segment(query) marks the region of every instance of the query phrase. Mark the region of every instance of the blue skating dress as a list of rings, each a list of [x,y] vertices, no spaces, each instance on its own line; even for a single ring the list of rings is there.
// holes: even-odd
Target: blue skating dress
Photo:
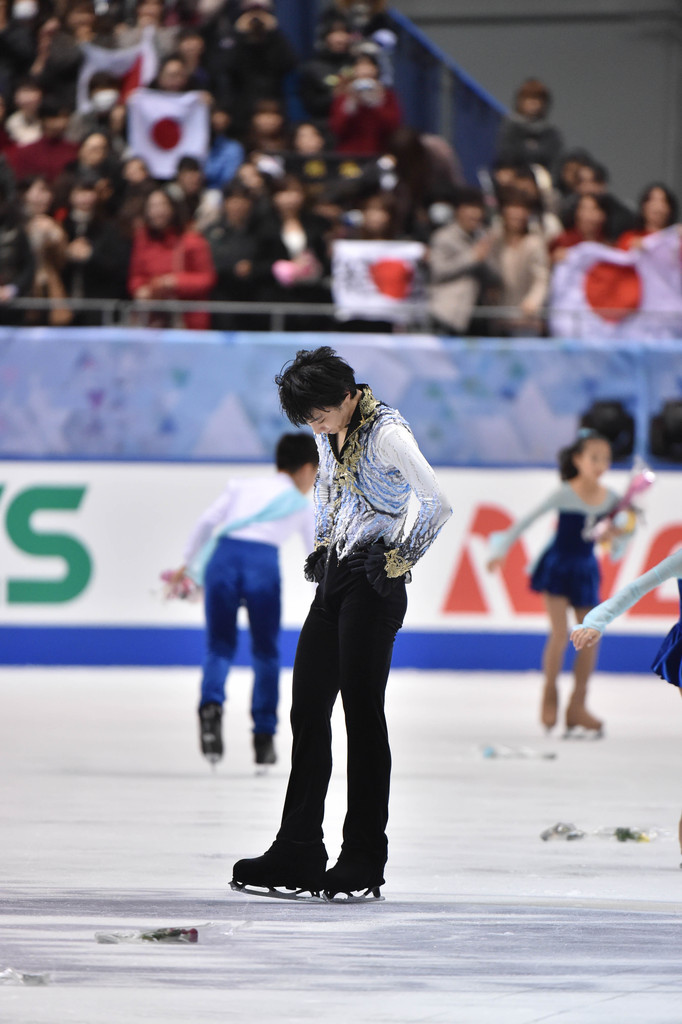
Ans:
[[[678,579],[677,583],[680,600],[680,619],[672,628],[659,649],[652,665],[652,670],[665,680],[675,686],[682,687],[682,579]]]
[[[547,592],[553,595],[566,597],[574,608],[590,608],[598,603],[600,577],[593,542],[583,539],[583,532],[600,518],[609,513],[618,501],[618,496],[609,489],[601,505],[587,505],[575,492],[568,482],[564,482],[558,489],[547,497],[544,502],[506,531],[492,534],[489,540],[490,558],[504,557],[513,544],[536,519],[549,512],[559,513],[555,535],[531,570],[530,587],[537,592]],[[615,538],[611,546],[611,558],[615,560],[622,556],[626,542],[624,538]]]
[[[634,605],[646,594],[667,580],[676,577],[680,601],[680,618],[670,631],[658,650],[652,665],[652,670],[668,683],[682,688],[682,552],[682,551],[681,549],[661,562],[652,569],[638,577],[619,591],[610,599],[591,610],[584,619],[582,627],[595,629],[602,633],[611,621]]]
[[[530,585],[532,590],[566,597],[572,606],[578,608],[591,608],[599,602],[599,592],[600,576],[593,542],[584,540],[582,536],[587,516],[574,512],[560,512],[555,537],[538,561],[531,575]]]

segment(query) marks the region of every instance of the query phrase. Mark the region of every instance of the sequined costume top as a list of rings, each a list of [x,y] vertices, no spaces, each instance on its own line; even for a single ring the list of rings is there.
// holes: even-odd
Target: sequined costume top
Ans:
[[[388,549],[386,556],[386,575],[394,578],[405,574],[427,550],[452,512],[449,502],[439,486],[434,473],[422,454],[407,423],[397,411],[376,400],[367,385],[359,385],[361,396],[350,423],[345,442],[337,458],[328,435],[316,435],[320,460],[314,495],[316,516],[316,548],[326,546],[329,551],[335,549],[339,559],[383,539]],[[406,531],[410,493],[416,497],[418,503],[417,516]]]

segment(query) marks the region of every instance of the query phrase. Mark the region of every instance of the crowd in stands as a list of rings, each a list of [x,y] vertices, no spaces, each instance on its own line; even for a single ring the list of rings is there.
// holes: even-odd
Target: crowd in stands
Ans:
[[[573,244],[591,239],[628,248],[678,218],[675,198],[662,183],[649,186],[635,211],[610,194],[607,171],[585,151],[565,151],[559,131],[549,123],[550,93],[540,81],[527,80],[518,91],[514,113],[504,122],[489,188],[467,186],[455,153],[442,137],[418,133],[404,123],[393,81],[392,54],[396,39],[384,0],[335,0],[320,12],[313,58],[301,60],[279,25],[274,0],[0,0],[0,322],[7,324],[88,325],[102,322],[98,309],[76,309],[68,300],[145,300],[138,323],[224,329],[267,327],[267,317],[244,312],[166,311],[152,308],[160,300],[330,304],[331,253],[337,239],[422,242],[429,285],[429,327],[446,334],[542,334],[551,269]],[[155,165],[136,131],[141,95],[159,100],[159,121],[150,132],[167,157]],[[205,144],[192,150],[162,109],[183,110],[205,125]],[[337,325],[331,316],[287,316],[288,326],[321,329]],[[13,299],[49,298],[49,309],[18,309]],[[514,318],[490,316],[490,307],[513,308]],[[140,77],[151,53],[154,71],[149,82]],[[381,322],[359,326],[387,329]]]
[[[649,183],[633,209],[610,191],[608,170],[584,149],[565,150],[560,131],[548,121],[552,95],[544,83],[530,78],[517,91],[514,110],[503,122],[498,141],[498,151],[487,192],[476,189],[461,189],[455,201],[452,221],[433,233],[430,244],[431,311],[440,332],[527,336],[542,335],[548,330],[542,312],[548,301],[552,271],[571,247],[588,240],[628,251],[641,245],[643,237],[678,223],[677,198],[663,182]],[[514,312],[504,320],[498,320],[489,310],[497,304]],[[488,310],[485,316],[476,313],[482,306]]]

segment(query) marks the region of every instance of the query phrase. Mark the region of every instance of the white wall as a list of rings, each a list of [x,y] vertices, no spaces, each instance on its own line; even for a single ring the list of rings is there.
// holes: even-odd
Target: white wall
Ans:
[[[396,0],[394,6],[413,20],[439,46],[499,100],[510,107],[516,87],[527,77],[539,77],[549,85],[556,99],[551,117],[563,133],[568,147],[584,146],[610,169],[614,192],[633,203],[646,183],[661,178],[677,191],[682,192],[682,160],[680,143],[682,14],[675,0],[456,0]]]

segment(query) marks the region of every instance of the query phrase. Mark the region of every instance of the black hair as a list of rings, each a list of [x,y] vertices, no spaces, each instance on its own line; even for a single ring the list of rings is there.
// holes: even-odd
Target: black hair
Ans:
[[[558,454],[560,476],[563,481],[567,481],[579,475],[573,460],[575,456],[582,453],[588,442],[597,440],[602,441],[611,447],[610,440],[598,431],[591,428],[581,428],[572,444],[561,449]]]
[[[571,197],[563,216],[562,221],[566,229],[571,229],[575,228],[576,222],[576,215],[579,207],[583,200],[588,199],[595,203],[605,215],[605,222],[604,231],[608,235],[608,224],[610,209],[609,201],[607,196],[601,193],[588,193],[576,194]]]
[[[234,197],[244,198],[253,203],[253,196],[249,189],[239,181],[233,179],[222,186],[222,194],[223,200]]]
[[[319,460],[318,450],[313,436],[307,433],[299,432],[297,433],[288,433],[281,436],[276,447],[276,466],[279,471],[293,473],[309,463],[317,467]]]
[[[609,182],[609,171],[605,166],[595,161],[590,162],[581,166],[588,167],[592,172],[595,182],[602,185],[607,185]]]
[[[43,119],[64,116],[68,116],[71,112],[67,105],[59,101],[59,99],[51,96],[45,96],[41,102],[38,113],[39,117]]]
[[[637,228],[644,229],[643,207],[650,197],[653,190],[660,190],[664,194],[670,210],[667,227],[678,221],[679,208],[677,198],[667,185],[659,181],[654,181],[647,186],[642,192],[639,197],[637,206],[638,210]]]
[[[485,210],[486,203],[483,192],[479,188],[468,186],[462,186],[457,189],[453,196],[454,205],[457,209],[461,206],[475,206]]]
[[[109,72],[103,71],[98,71],[92,75],[88,83],[88,94],[90,95],[95,91],[101,89],[115,89],[119,92],[121,85],[120,80]]]
[[[342,404],[347,394],[355,396],[357,388],[353,368],[329,346],[322,346],[314,350],[299,350],[294,358],[275,378],[282,410],[292,424],[300,426],[310,421],[312,410],[335,408]]]
[[[193,156],[186,155],[181,157],[176,166],[176,174],[186,171],[191,171],[195,172],[201,170],[201,163]]]

